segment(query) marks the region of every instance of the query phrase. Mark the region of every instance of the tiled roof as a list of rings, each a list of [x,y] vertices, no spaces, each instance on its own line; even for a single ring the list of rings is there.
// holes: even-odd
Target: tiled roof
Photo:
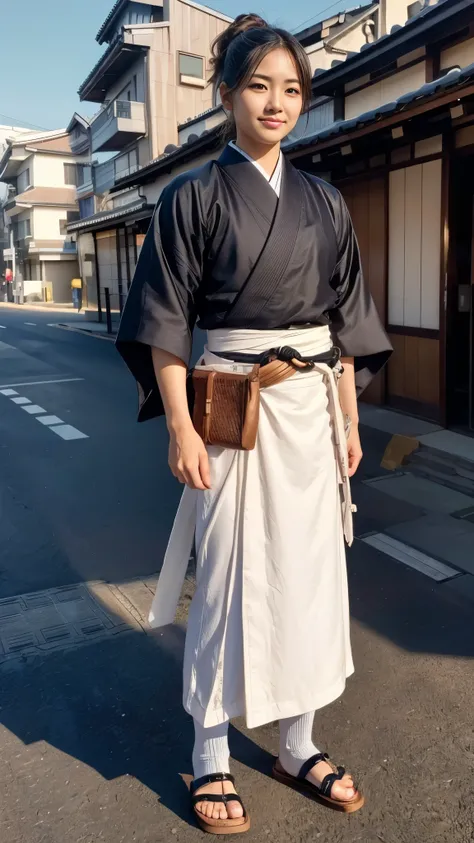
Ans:
[[[96,40],[101,44],[101,39],[109,24],[118,10],[119,10],[120,6],[125,6],[127,0],[116,0],[116,1],[99,30],[96,36]]]
[[[451,70],[442,77],[400,97],[396,100],[366,112],[348,120],[338,121],[310,136],[305,137],[285,146],[285,152],[297,150],[340,135],[344,135],[351,131],[358,129],[420,104],[434,96],[462,86],[474,80],[474,63],[462,70],[458,69]]]
[[[71,154],[72,150],[71,149],[69,137],[67,135],[62,137],[49,140],[32,141],[28,141],[25,145],[27,149],[34,149],[43,152],[56,152],[60,153]]]
[[[33,187],[33,188],[15,196],[13,198],[17,204],[23,204],[72,206],[76,206],[76,189],[65,187]]]
[[[142,198],[140,201],[131,203],[120,208],[103,211],[83,219],[70,224],[67,228],[68,232],[74,232],[94,226],[100,223],[120,219],[134,213],[150,209],[151,213],[154,207],[147,205],[146,200]]]

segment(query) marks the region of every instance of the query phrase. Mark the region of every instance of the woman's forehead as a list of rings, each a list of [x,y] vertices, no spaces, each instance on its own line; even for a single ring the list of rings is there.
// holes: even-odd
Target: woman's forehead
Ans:
[[[298,80],[298,73],[295,61],[289,52],[283,48],[277,48],[266,54],[255,70],[256,75],[260,74],[274,77],[279,76],[288,79],[293,78]]]

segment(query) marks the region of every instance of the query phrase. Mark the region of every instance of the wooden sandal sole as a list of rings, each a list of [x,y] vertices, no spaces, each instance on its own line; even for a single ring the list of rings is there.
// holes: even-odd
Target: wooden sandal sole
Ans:
[[[246,833],[250,828],[250,818],[248,814],[241,818],[234,819],[230,818],[221,820],[204,817],[201,813],[193,809],[193,811],[200,829],[207,833],[221,835]]]
[[[332,799],[324,796],[317,791],[316,787],[308,781],[304,781],[292,776],[275,764],[272,771],[273,776],[277,781],[293,789],[334,810],[345,813],[352,813],[361,809],[365,803],[365,798],[358,790],[356,797],[350,801],[346,802]]]

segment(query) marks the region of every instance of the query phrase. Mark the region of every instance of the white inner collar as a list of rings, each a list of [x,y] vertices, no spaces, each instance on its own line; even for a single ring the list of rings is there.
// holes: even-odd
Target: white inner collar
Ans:
[[[268,174],[260,164],[247,153],[237,145],[234,141],[230,141],[229,145],[237,151],[250,162],[255,166],[274,190],[278,197],[280,194],[283,156],[281,150],[276,167],[271,177]]]

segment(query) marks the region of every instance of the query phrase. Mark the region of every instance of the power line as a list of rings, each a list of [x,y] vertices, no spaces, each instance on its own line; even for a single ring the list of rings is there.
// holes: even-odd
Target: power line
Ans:
[[[341,0],[337,0],[337,1],[319,11],[319,12],[301,23],[296,27],[292,31],[293,33],[298,31],[302,27],[306,24],[309,23],[335,7],[341,5]]]
[[[26,127],[24,128],[38,129],[48,131],[45,127],[43,127],[29,123],[25,121],[10,117],[11,116],[5,115],[0,113],[0,118],[4,119],[4,120],[8,121],[9,125],[13,126],[17,126],[20,128]],[[18,126],[19,123],[23,123],[23,126]]]

